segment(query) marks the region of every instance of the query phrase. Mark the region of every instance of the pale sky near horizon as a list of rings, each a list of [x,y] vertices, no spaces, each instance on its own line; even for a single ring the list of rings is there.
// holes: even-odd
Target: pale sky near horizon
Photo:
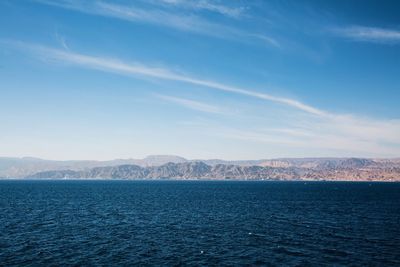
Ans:
[[[153,154],[179,155],[188,158],[254,159],[284,157],[400,157],[400,15],[400,1],[272,1],[152,0],[118,1],[107,0],[79,1],[27,0],[18,1],[3,0],[0,4],[0,156],[20,157],[31,156],[49,159],[88,159],[141,158]]]

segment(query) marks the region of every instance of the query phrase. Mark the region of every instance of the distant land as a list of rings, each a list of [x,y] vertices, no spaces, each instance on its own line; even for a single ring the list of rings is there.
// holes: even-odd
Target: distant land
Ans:
[[[57,161],[26,157],[22,158],[12,158],[0,157],[0,178],[5,179],[159,179],[196,180],[200,179],[215,180],[298,180],[317,181],[321,180],[334,181],[400,181],[400,158],[390,159],[344,158],[287,158],[258,160],[228,161],[216,159],[206,160],[188,160],[182,157],[166,155],[147,156],[143,159],[119,159],[107,161],[84,160],[70,161]]]

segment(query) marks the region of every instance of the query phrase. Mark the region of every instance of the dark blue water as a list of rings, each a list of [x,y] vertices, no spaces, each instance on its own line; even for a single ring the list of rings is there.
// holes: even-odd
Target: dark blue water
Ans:
[[[179,182],[131,181],[0,181],[0,265],[133,265],[317,265],[400,266],[400,183],[331,183],[317,182],[313,183],[293,182]]]

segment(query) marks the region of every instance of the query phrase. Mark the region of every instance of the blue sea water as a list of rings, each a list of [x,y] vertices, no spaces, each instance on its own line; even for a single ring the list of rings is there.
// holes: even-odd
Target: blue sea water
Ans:
[[[330,265],[377,266],[400,266],[400,183],[302,182],[245,182],[113,181],[0,181],[0,266],[97,265],[115,266],[128,265],[153,265],[157,266],[204,265],[232,266],[245,265],[284,265],[313,266]]]

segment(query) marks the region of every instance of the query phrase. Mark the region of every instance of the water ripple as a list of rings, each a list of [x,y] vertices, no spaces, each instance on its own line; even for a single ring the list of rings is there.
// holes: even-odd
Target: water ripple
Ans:
[[[400,184],[377,183],[372,187],[365,183],[322,183],[254,182],[181,182],[107,181],[0,181],[0,266],[32,265],[36,266],[63,265],[154,265],[158,266],[203,265],[233,266],[242,265],[262,266],[271,265],[318,266],[323,265],[400,266]]]

